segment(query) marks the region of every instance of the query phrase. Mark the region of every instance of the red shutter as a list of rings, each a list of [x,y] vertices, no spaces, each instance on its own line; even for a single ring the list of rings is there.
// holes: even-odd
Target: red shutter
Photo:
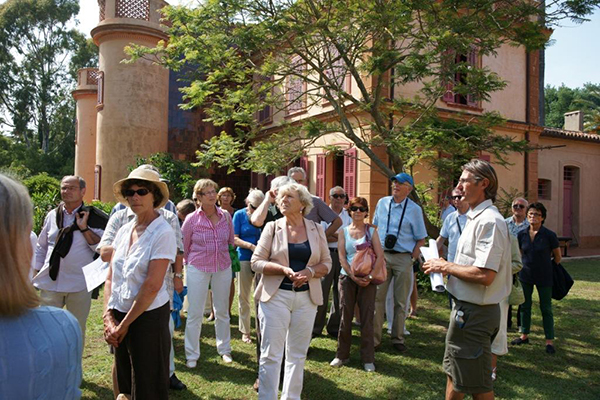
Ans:
[[[357,155],[357,148],[350,148],[344,152],[344,168],[343,183],[344,189],[351,200],[353,198],[357,196],[356,189]]]
[[[300,167],[304,169],[305,172],[307,177],[309,177],[309,164],[308,157],[306,156],[302,156],[300,159]]]
[[[478,157],[479,159],[485,161],[490,162],[491,158],[489,154],[484,154],[480,153],[479,157]]]
[[[467,57],[469,65],[473,68],[477,68],[478,66],[478,52],[476,47],[472,47]],[[478,102],[476,97],[472,94],[468,94],[467,97],[467,104],[470,106],[476,107],[478,106]]]
[[[455,102],[455,97],[453,91],[454,85],[454,81],[453,80],[445,82],[445,91],[443,97],[442,96],[443,101],[453,103]],[[453,51],[447,50],[444,54],[445,65],[441,68],[447,69],[451,67],[447,64],[455,61],[455,57],[452,57]]]
[[[317,166],[316,189],[316,195],[325,201],[325,181],[326,159],[326,154],[318,154],[317,157]]]

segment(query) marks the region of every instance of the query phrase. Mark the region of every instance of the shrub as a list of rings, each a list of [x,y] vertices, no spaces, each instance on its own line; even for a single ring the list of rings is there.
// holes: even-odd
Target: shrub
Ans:
[[[27,188],[30,195],[32,198],[34,194],[52,194],[60,191],[60,181],[57,179],[48,175],[48,174],[44,172],[39,174],[32,176],[24,180],[23,183]]]
[[[59,189],[52,190],[52,189],[46,192],[30,192],[34,210],[33,211],[34,224],[33,229],[36,234],[39,235],[44,223],[45,218],[49,211],[56,207],[60,202]]]

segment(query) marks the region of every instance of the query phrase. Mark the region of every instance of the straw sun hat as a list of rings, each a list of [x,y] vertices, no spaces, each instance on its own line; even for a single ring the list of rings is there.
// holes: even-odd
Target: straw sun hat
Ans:
[[[163,196],[163,200],[154,208],[161,208],[169,201],[169,192],[166,182],[161,181],[159,173],[150,169],[143,167],[138,167],[132,171],[127,178],[117,181],[113,186],[113,192],[116,199],[121,203],[128,207],[130,206],[128,200],[122,195],[122,189],[129,180],[139,180],[151,182],[158,188]]]

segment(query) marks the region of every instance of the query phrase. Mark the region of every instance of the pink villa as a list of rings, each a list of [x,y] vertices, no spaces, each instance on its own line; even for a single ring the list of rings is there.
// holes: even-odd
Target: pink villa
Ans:
[[[99,23],[91,32],[94,41],[99,47],[99,66],[80,70],[77,88],[72,92],[77,104],[77,124],[75,173],[85,178],[90,188],[87,200],[114,201],[111,184],[127,175],[127,167],[133,164],[137,155],[145,156],[157,152],[169,152],[176,159],[194,161],[196,151],[204,141],[220,131],[231,127],[217,128],[203,121],[203,110],[182,111],[178,108],[181,98],[177,74],[144,60],[131,64],[120,63],[126,57],[122,49],[131,42],[152,47],[167,38],[158,10],[168,3],[161,0],[99,0]],[[471,56],[472,62],[487,66],[506,80],[508,85],[504,90],[492,94],[490,101],[482,102],[456,95],[450,90],[437,103],[442,116],[453,119],[459,111],[474,115],[493,110],[498,111],[508,120],[507,124],[496,129],[497,133],[527,140],[538,149],[525,154],[510,154],[511,167],[496,167],[502,188],[526,193],[529,201],[542,201],[548,209],[546,225],[560,236],[569,237],[580,247],[600,247],[600,208],[593,205],[600,194],[593,173],[600,170],[600,136],[582,132],[582,114],[577,112],[566,114],[564,130],[540,126],[540,111],[543,106],[543,74],[540,70],[541,51],[527,52],[524,48],[505,46],[498,49],[496,57]],[[308,171],[310,191],[326,200],[329,189],[337,185],[343,186],[350,196],[362,195],[372,204],[389,192],[388,179],[371,166],[366,156],[341,134],[330,134],[323,137],[297,163]],[[237,206],[241,206],[249,187],[267,188],[271,177],[244,171],[228,174],[220,169],[212,169],[211,176],[220,186],[231,186],[238,195]],[[330,106],[323,104],[285,115],[267,110],[257,115],[267,131],[276,131],[282,119],[329,118]],[[415,168],[415,182],[429,182],[436,175],[426,164]],[[395,95],[409,95],[419,88],[416,84],[394,87]],[[345,152],[337,155],[323,154],[322,145],[336,144]],[[354,82],[348,77],[347,90],[353,90]],[[383,149],[373,149],[379,154],[385,156]],[[494,162],[485,152],[481,157]]]

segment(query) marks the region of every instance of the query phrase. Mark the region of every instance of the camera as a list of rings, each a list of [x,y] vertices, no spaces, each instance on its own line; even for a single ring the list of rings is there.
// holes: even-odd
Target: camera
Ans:
[[[385,236],[384,244],[385,248],[391,250],[393,249],[397,241],[397,236],[389,234]]]

